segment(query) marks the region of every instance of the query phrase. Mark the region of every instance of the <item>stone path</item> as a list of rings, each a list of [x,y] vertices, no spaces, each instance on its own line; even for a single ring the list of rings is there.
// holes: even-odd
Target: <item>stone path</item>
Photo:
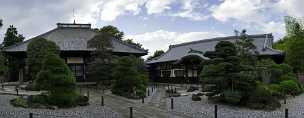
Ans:
[[[5,87],[7,88],[0,88],[0,94],[16,95],[19,94],[17,95],[23,96],[38,95],[44,92],[46,91],[30,91],[22,90],[18,89],[18,94],[16,90],[17,89],[9,88]]]
[[[105,105],[122,114],[123,117],[129,117],[129,107],[133,107],[133,114],[134,118],[193,118],[184,115],[180,113],[172,112],[167,111],[167,110],[156,107],[154,106],[158,106],[157,99],[155,102],[152,98],[150,102],[142,103],[141,104],[141,100],[134,100],[126,99],[126,98],[110,94],[110,92],[106,92],[104,95]],[[100,98],[101,94],[97,92],[97,93],[91,95],[97,95],[100,97],[92,97],[95,98]],[[98,102],[100,103],[100,99],[93,99],[93,101]],[[152,94],[156,96],[150,96],[155,98],[155,97],[159,96],[159,94]],[[158,91],[158,90],[159,89],[155,90]]]

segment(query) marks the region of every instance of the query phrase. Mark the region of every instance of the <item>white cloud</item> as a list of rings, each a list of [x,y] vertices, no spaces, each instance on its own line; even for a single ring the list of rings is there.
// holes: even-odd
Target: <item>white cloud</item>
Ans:
[[[275,33],[277,36],[282,37],[283,37],[286,32],[285,30],[285,26],[283,22],[277,22],[271,21],[267,23],[264,24],[266,25],[263,25],[262,31],[266,33]]]
[[[226,34],[215,32],[190,32],[182,33],[169,31],[161,30],[156,30],[158,31],[144,33],[142,34],[128,35],[124,38],[130,38],[136,40],[134,41],[143,44],[143,47],[149,49],[149,55],[152,55],[155,51],[156,50],[167,50],[170,44],[171,45],[186,42],[198,40],[206,39],[214,37],[223,36]]]
[[[258,22],[262,20],[264,20],[264,18],[262,14],[259,13],[261,12],[260,10],[264,8],[264,5],[262,4],[266,4],[260,0],[224,0],[221,4],[212,6],[210,9],[213,12],[212,15],[214,18],[220,21],[225,21],[223,22],[233,19],[240,20],[246,22]]]
[[[196,0],[181,0],[181,6],[182,4],[181,10],[175,13],[171,13],[171,16],[187,18],[194,20],[205,20],[209,18],[211,16],[207,13],[202,13],[202,11],[195,11],[198,9],[207,9],[209,6],[208,2],[205,2],[202,6],[202,1]],[[206,11],[208,10],[203,10]]]
[[[145,2],[145,0],[104,0],[106,1],[101,1],[98,3],[96,4],[99,4],[98,7],[100,14],[100,16],[101,20],[108,21],[112,21],[116,19],[119,16],[123,15],[127,13],[133,13],[134,15],[138,14],[141,10],[140,6],[142,6]]]
[[[275,5],[277,5],[276,8],[277,6],[279,11],[280,10],[282,12],[284,12],[288,14],[289,15],[297,17],[304,17],[304,9],[303,4],[304,6],[304,0],[281,0]]]
[[[287,7],[285,6],[280,4],[286,4],[281,2],[286,0],[277,1],[269,0],[223,0],[220,4],[216,5],[213,5],[210,9],[212,12],[212,16],[217,20],[223,22],[236,21],[238,26],[238,27],[257,30],[260,33],[273,33],[277,36],[280,37],[284,36],[285,32],[285,27],[284,25],[282,11],[285,11],[281,8],[282,6]],[[275,17],[280,19],[274,19]],[[295,0],[291,0],[289,1],[293,1]]]
[[[171,8],[170,6],[173,2],[177,2],[174,0],[151,0],[147,1],[147,2],[145,6],[147,10],[147,13],[150,14],[158,14],[164,12],[166,10],[170,10]]]

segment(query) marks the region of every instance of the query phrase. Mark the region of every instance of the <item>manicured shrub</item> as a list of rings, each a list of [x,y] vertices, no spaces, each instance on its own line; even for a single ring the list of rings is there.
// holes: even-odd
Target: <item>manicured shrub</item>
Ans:
[[[49,104],[54,105],[61,107],[69,107],[77,104],[77,99],[79,99],[79,95],[77,94],[75,90],[76,86],[76,81],[69,68],[59,56],[55,54],[50,54],[45,57],[47,57],[45,61],[41,71],[38,73],[37,78],[35,82],[39,84],[39,88],[41,88],[48,91],[48,100],[47,100]]]
[[[17,98],[10,101],[11,104],[16,107],[20,107],[27,108],[28,107],[27,100],[22,97],[17,97]]]
[[[272,97],[271,93],[267,88],[267,86],[263,84],[258,82],[258,84],[256,88],[249,97],[248,102],[247,100],[247,105],[249,108],[258,109],[268,109],[272,110],[277,108],[280,107],[280,104],[278,100],[273,97]]]
[[[113,74],[114,82],[112,88],[112,92],[115,94],[131,98],[139,98],[145,96],[146,89],[147,83],[147,76],[146,76],[142,73],[139,71],[138,66],[136,62],[133,57],[129,57],[125,56],[127,57],[118,57],[116,61],[114,63]]]
[[[48,96],[48,100],[49,104],[54,105],[61,107],[70,107],[78,105],[78,103],[80,98],[79,94],[78,94],[75,92],[67,93],[69,92],[58,92],[51,94]]]
[[[43,63],[46,57],[49,53],[59,54],[60,53],[59,48],[54,42],[46,40],[47,39],[41,38],[35,38],[29,42],[27,49],[27,65],[29,70],[28,75],[30,80],[34,80],[36,77],[39,71],[42,69]]]
[[[268,89],[270,92],[272,96],[283,97],[284,95],[284,93],[283,93],[280,85],[278,84],[270,84],[268,87]]]
[[[48,99],[47,101],[48,98],[47,97],[49,96],[45,95],[35,95],[33,96],[29,96],[28,99],[28,103],[32,103],[37,104],[35,103],[42,104],[48,104]]]
[[[280,82],[280,86],[283,92],[290,95],[297,95],[302,92],[302,91],[298,84],[293,80],[287,80]]]
[[[240,101],[242,97],[241,93],[237,91],[235,91],[227,90],[223,92],[224,100],[226,103],[233,104],[238,104]]]

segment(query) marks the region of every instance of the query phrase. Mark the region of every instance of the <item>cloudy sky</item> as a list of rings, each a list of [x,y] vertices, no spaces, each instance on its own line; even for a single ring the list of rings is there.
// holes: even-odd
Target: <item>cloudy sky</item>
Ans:
[[[149,49],[149,52],[153,52],[157,49],[161,49],[166,50],[169,45],[190,41],[222,36],[234,35],[233,30],[247,29],[249,34],[268,33],[273,33],[276,41],[285,35],[284,16],[290,15],[296,17],[304,17],[304,0],[0,0],[0,19],[4,19],[4,26],[0,30],[0,39],[2,42],[4,33],[7,27],[12,24],[18,28],[19,33],[23,34],[27,39],[45,32],[56,27],[56,23],[60,22],[65,23],[72,23],[74,18],[73,13],[73,8],[75,12],[75,19],[77,23],[90,23],[95,27],[99,28],[106,25],[113,25],[117,27],[126,34],[125,38],[133,38],[135,41],[143,44],[144,48]]]

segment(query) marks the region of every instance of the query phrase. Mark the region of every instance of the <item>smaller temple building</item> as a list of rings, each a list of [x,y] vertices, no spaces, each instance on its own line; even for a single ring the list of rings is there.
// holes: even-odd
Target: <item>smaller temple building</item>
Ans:
[[[65,61],[68,65],[76,78],[77,81],[91,81],[93,80],[88,80],[87,76],[87,65],[91,56],[91,52],[95,50],[87,47],[87,42],[95,36],[98,32],[91,28],[91,24],[57,23],[57,27],[47,32],[42,34],[35,37],[34,38],[39,37],[44,38],[47,40],[55,42],[60,48],[60,55]],[[27,51],[27,47],[29,43],[33,38],[32,38],[18,44],[6,48],[2,51],[6,54],[16,58],[22,63],[18,73],[15,77],[9,77],[10,81],[16,81],[21,78],[25,78],[26,80],[27,68],[25,63],[26,61]],[[148,53],[147,50],[141,48],[135,45],[130,44],[118,39],[113,39],[112,42],[113,47],[112,51],[113,55],[122,56],[134,55],[138,57],[146,55]]]
[[[209,39],[200,40],[196,41],[183,43],[181,44],[171,45],[167,51],[161,56],[146,62],[148,66],[149,74],[150,79],[155,82],[161,82],[168,83],[166,82],[175,83],[195,83],[199,82],[199,75],[202,69],[203,65],[201,65],[201,62],[209,58],[203,56],[205,52],[210,51],[214,51],[214,48],[218,42],[222,41],[226,41],[235,42],[239,38],[236,36],[229,36],[227,37],[221,37]],[[253,44],[255,45],[259,55],[257,56],[260,58],[269,58],[273,59],[277,63],[282,63],[284,59],[284,53],[280,51],[272,49],[273,42],[273,38],[272,34],[259,34],[257,35],[248,35],[249,38],[253,39]]]

